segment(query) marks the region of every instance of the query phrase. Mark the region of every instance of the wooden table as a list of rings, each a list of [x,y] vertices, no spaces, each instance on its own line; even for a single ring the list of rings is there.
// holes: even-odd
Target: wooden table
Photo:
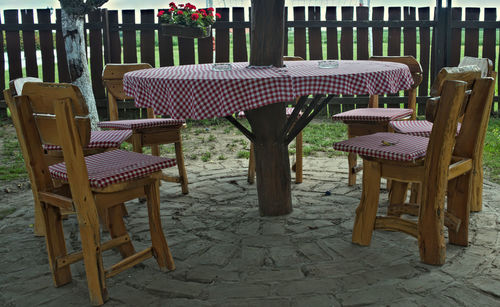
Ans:
[[[251,67],[246,63],[231,63],[231,70],[219,71],[214,70],[213,64],[206,64],[166,67],[135,71],[124,75],[124,89],[128,96],[135,97],[136,107],[150,107],[158,114],[170,115],[174,118],[193,119],[224,117],[234,124],[255,146],[258,197],[260,213],[266,216],[283,215],[292,212],[288,145],[295,137],[335,95],[370,95],[392,93],[409,88],[413,82],[411,73],[405,64],[370,61],[338,61],[338,67],[330,68],[320,68],[317,61],[293,61],[285,63],[285,67]],[[239,124],[231,115],[244,109],[251,127],[251,131]],[[285,108],[287,103],[294,101],[296,97],[300,97],[291,116],[286,119]],[[315,96],[311,99],[307,98],[311,95]],[[304,114],[299,117],[301,110]]]

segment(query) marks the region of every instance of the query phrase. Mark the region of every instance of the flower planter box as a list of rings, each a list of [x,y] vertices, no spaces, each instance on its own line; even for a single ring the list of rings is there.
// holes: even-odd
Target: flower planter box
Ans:
[[[211,36],[211,26],[206,27],[206,29],[176,24],[161,24],[161,29],[162,35],[167,36],[175,36],[187,38],[205,38]]]

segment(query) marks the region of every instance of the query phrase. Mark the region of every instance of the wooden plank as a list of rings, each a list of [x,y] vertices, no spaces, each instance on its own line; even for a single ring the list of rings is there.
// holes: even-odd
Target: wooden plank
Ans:
[[[123,59],[124,63],[137,63],[136,35],[136,30],[127,30],[123,29]],[[135,10],[122,10],[122,20],[124,25],[127,24],[131,25],[135,24]]]
[[[110,29],[109,30],[109,39],[110,49],[109,53],[110,59],[110,63],[122,63],[122,46],[118,29],[117,31],[118,21],[118,10],[108,10],[108,21]],[[116,26],[116,31],[115,29]],[[161,57],[161,52],[160,55]]]
[[[90,69],[92,85],[93,90],[95,98],[105,98],[105,93],[104,88],[101,76],[103,69],[103,47],[102,33],[101,29],[89,29],[90,65]],[[101,13],[99,10],[95,10],[88,14],[90,23],[101,23]]]
[[[353,27],[341,27],[340,50],[340,55],[342,60],[353,60]],[[342,21],[346,20],[350,21],[354,19],[353,18],[354,11],[353,7],[342,7],[341,10]],[[354,108],[354,105],[342,105],[342,112],[350,110]],[[350,95],[342,95],[348,97]]]
[[[285,7],[284,12],[284,20],[285,24],[283,34],[283,54],[284,56],[288,56],[288,39],[289,29],[286,25],[288,21],[288,7]],[[234,14],[233,16],[233,21],[234,19]]]
[[[339,57],[338,46],[338,38],[337,27],[327,27],[327,59],[338,59]],[[326,20],[335,20],[337,19],[336,15],[337,9],[338,8],[330,6],[326,8]]]
[[[401,56],[401,28],[397,27],[389,27],[388,32],[388,56]],[[401,7],[389,7],[388,14],[389,20],[401,20]]]
[[[172,36],[167,36],[162,34],[160,30],[156,32],[158,33],[160,64],[161,67],[168,66],[173,66],[174,64],[173,43]],[[167,9],[162,9],[165,10]]]
[[[12,80],[23,77],[22,72],[21,57],[20,38],[19,31],[5,31],[6,39],[7,49],[9,68],[9,79]],[[5,23],[12,25],[19,25],[18,14],[17,8],[12,10],[4,10]]]
[[[147,63],[154,67],[155,67],[155,30],[140,30],[140,41],[141,59],[141,63]],[[153,9],[149,9],[140,11],[141,17],[141,23],[146,24],[150,24],[154,23],[155,18]]]
[[[243,62],[248,61],[247,45],[246,34],[246,28],[233,28],[233,62]],[[240,7],[234,7],[232,12],[233,16],[233,21],[244,21],[244,8]]]
[[[460,27],[451,29],[450,48],[451,48],[450,53],[450,57],[449,62],[450,66],[458,66],[461,56],[462,31]],[[453,8],[451,17],[453,21],[462,19],[462,8]]]
[[[216,47],[215,54],[217,63],[222,62],[230,62],[229,55],[230,46],[229,35],[229,29],[218,29],[214,32],[216,32]],[[215,11],[221,15],[220,21],[229,21],[229,8],[217,8]]]
[[[417,58],[416,28],[414,27],[403,27],[404,47],[404,56],[411,55],[416,58]],[[406,21],[416,21],[416,11],[415,7],[404,7],[403,12],[405,22]]]
[[[494,66],[496,62],[495,46],[496,47],[496,36],[497,29],[484,29],[483,36],[483,49],[482,58],[488,58],[493,61]],[[497,19],[496,8],[484,8],[484,21],[494,21]]]
[[[0,74],[0,91],[1,89],[0,98],[4,99],[3,91],[5,88],[5,73]],[[4,36],[3,31],[0,31],[0,54],[4,54]],[[5,72],[5,61],[4,56],[0,56],[0,71],[4,71]],[[0,17],[0,26],[2,25],[1,16]],[[0,104],[1,108],[5,106],[5,104]],[[1,115],[5,115],[6,116],[7,114],[2,112],[3,114],[0,113]]]
[[[39,32],[42,61],[43,81],[46,82],[55,82],[55,68],[54,47],[52,30],[40,30]],[[51,24],[50,15],[50,9],[37,9],[38,23],[43,24]]]
[[[26,71],[26,76],[30,77],[34,77],[38,78],[38,68],[36,56],[36,51],[35,34],[33,30],[22,30],[23,41],[23,45],[25,61]],[[28,25],[34,25],[34,13],[32,9],[25,9],[21,11],[21,17],[23,26]]]
[[[306,32],[304,27],[295,27],[294,30],[294,56],[299,56],[303,58],[303,59],[307,59],[306,50]],[[300,20],[304,21],[305,19],[305,7],[294,7],[293,9],[294,15],[294,19],[295,21]]]
[[[373,45],[372,50],[373,48],[373,56],[383,56],[383,28],[381,27],[373,27],[372,31]],[[372,12],[372,20],[383,20],[384,18],[384,14],[385,8],[383,7],[373,7]]]
[[[429,68],[430,60],[430,27],[419,27],[420,47],[420,56],[419,61],[422,67],[423,73],[423,79],[421,84],[418,90],[419,96],[427,96],[429,87],[429,74],[430,66]],[[429,20],[430,14],[430,7],[422,7],[418,9],[419,21],[425,21]],[[418,115],[422,115],[425,114],[425,103],[418,102]]]
[[[322,48],[321,27],[308,27],[309,48],[309,52],[310,60],[321,60],[323,57],[322,52]],[[308,17],[309,21],[313,21],[322,19],[321,18],[320,6],[309,6],[308,9]]]
[[[357,34],[356,38],[357,42],[357,60],[367,60],[369,57],[369,53],[368,32],[368,28],[358,27],[356,30]],[[356,9],[356,20],[368,20],[369,16],[369,7],[359,6]]]
[[[479,29],[469,28],[465,28],[465,50],[464,55],[467,56],[478,57],[479,37]],[[479,20],[480,10],[479,8],[466,8],[465,19],[474,21]]]
[[[71,82],[71,79],[67,62],[67,58],[64,40],[62,32],[61,23],[61,10],[57,8],[56,13],[56,22],[57,26],[56,35],[56,47],[58,67],[58,76],[59,82],[64,82],[68,83]]]
[[[194,39],[190,38],[178,37],[179,65],[184,65],[195,64],[195,56],[194,43]]]
[[[104,64],[106,64],[110,63],[110,50],[109,29],[109,20],[108,9],[101,9],[102,28],[103,38],[103,44],[104,60]]]

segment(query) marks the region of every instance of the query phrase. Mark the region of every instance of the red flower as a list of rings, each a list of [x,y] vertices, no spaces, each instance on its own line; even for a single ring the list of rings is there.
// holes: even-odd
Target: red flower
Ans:
[[[162,10],[158,12],[157,17],[161,17],[165,12],[166,11]]]
[[[175,8],[173,7],[172,6],[169,10],[169,12],[171,12],[175,11]]]
[[[221,17],[222,16],[218,13],[215,14],[215,15],[217,19],[220,19]]]
[[[209,12],[213,12],[215,10],[213,8],[209,8],[207,9]]]
[[[184,4],[179,4],[179,7],[182,7],[180,8],[184,7]]]
[[[169,5],[170,7],[175,8],[177,7],[175,3],[173,2],[172,1]]]
[[[213,17],[214,16],[212,12],[211,13],[210,11],[209,16]]]
[[[191,16],[192,21],[193,20],[197,20],[199,18],[199,14],[195,13],[194,12]]]
[[[178,11],[177,12],[178,15],[183,15],[183,11],[180,10]]]

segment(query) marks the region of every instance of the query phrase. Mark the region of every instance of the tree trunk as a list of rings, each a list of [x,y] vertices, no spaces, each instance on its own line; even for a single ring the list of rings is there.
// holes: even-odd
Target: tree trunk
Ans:
[[[291,190],[291,179],[288,152],[288,147],[282,134],[286,121],[285,107],[284,103],[277,103],[256,109],[246,111],[246,116],[252,128],[255,138],[254,147],[260,215],[269,216],[275,216],[287,214],[292,211]],[[284,0],[252,0],[251,46],[250,65],[259,66],[268,66],[283,67],[283,62]]]
[[[61,12],[62,22],[61,22],[69,70],[72,83],[79,87],[88,107],[92,130],[97,130],[97,124],[99,121],[95,99],[91,84],[86,54],[86,50],[84,36],[84,23],[85,17],[66,13],[64,7]],[[63,63],[59,63],[61,66]]]

